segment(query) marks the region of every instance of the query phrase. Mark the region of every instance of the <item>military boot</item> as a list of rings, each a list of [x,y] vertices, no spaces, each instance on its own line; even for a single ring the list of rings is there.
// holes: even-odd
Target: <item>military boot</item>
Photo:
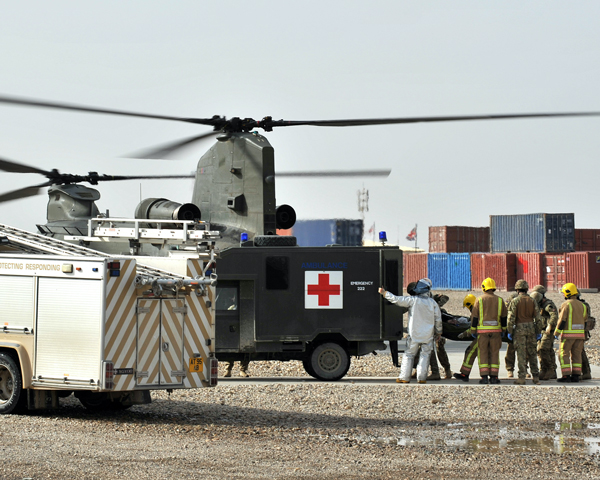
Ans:
[[[548,377],[549,372],[546,370],[541,369],[539,375],[539,380],[545,381],[543,380],[548,380],[547,375]]]
[[[533,384],[538,385],[540,384],[540,378],[536,376],[533,376],[532,380]]]
[[[232,370],[233,366],[227,366],[224,376],[225,377],[231,377],[232,374]]]
[[[583,373],[580,379],[583,380],[591,380],[592,378],[591,372]]]
[[[519,378],[515,380],[514,381],[513,383],[517,385],[525,385],[526,383],[526,379],[524,378]]]
[[[241,370],[240,368],[240,371],[239,376],[242,377],[250,377],[250,376],[247,372],[246,370]]]
[[[411,378],[412,378],[416,379],[417,373],[416,367],[415,369],[414,367],[411,374]]]
[[[445,379],[451,379],[453,376],[452,372],[450,368],[446,368],[445,371]]]
[[[507,377],[509,378],[513,378],[513,370],[507,370]]]
[[[441,376],[440,376],[439,372],[432,372],[431,374],[427,376],[426,380],[431,381],[441,380]]]
[[[547,380],[553,380],[557,379],[557,375],[556,370],[549,370],[547,373]]]

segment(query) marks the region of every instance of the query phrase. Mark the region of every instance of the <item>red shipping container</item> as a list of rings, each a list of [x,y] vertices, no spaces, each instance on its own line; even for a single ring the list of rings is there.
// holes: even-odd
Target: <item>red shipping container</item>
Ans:
[[[489,252],[489,227],[448,226],[436,226],[434,227],[429,227],[429,252],[434,253],[461,253],[484,252]]]
[[[574,231],[575,241],[574,245],[575,247],[575,251],[600,251],[600,229],[575,229]]]
[[[600,289],[600,251],[595,252],[578,252],[565,254],[565,283],[574,283],[578,289]]]
[[[471,255],[471,270],[472,286],[473,290],[481,290],[481,284],[484,279],[489,277],[495,281],[497,289],[508,291],[514,290],[514,285],[517,278],[517,267],[516,254],[512,253],[500,253],[498,254],[475,254]]]
[[[473,290],[480,290],[482,282],[486,278],[485,273],[485,254],[481,253],[471,254],[471,281]]]
[[[528,282],[530,288],[536,285],[543,285],[544,278],[542,262],[542,254],[538,253],[518,253],[516,256],[516,273],[517,279],[523,279]]]
[[[544,272],[544,280],[543,285],[549,290],[560,290],[566,282],[565,267],[565,254],[551,253],[553,254],[542,254],[542,265]]]
[[[423,278],[427,277],[428,253],[403,253],[403,288],[406,289],[406,286],[411,282],[415,282]]]

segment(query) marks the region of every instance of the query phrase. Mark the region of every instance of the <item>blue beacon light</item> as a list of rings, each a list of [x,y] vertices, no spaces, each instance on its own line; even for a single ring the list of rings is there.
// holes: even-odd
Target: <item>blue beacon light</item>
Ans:
[[[247,241],[248,239],[248,235],[245,231],[244,233],[241,233],[240,237],[240,241],[243,242]]]
[[[379,234],[379,240],[383,243],[385,243],[387,240],[387,236],[385,231],[380,231]]]

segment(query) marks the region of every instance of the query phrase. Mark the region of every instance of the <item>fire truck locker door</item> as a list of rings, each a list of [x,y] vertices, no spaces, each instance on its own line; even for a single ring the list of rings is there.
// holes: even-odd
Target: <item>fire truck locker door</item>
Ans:
[[[102,311],[103,285],[100,280],[65,278],[38,277],[38,307],[36,335],[36,352],[34,376],[49,379],[83,380],[89,383],[91,379],[99,379],[100,373],[101,344],[100,343],[103,315]]]
[[[159,385],[160,354],[160,311],[161,303],[160,299],[139,299],[137,305],[137,366],[136,377],[137,385]]]
[[[240,347],[240,331],[239,286],[238,282],[233,282],[219,281],[217,287],[217,295],[215,304],[216,312],[216,347],[218,351],[232,351],[237,352]]]
[[[163,299],[161,307],[161,321],[160,356],[161,360],[160,364],[160,385],[182,385],[185,374],[183,366],[183,349],[184,327],[184,319],[186,311],[185,299]]]

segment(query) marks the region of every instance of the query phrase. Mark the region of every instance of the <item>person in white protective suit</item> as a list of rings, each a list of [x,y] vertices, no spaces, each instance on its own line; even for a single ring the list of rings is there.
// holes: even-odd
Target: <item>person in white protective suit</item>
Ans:
[[[442,334],[442,322],[440,308],[430,295],[432,283],[427,277],[418,281],[413,291],[414,295],[408,296],[396,296],[383,288],[379,288],[379,293],[385,297],[388,301],[402,307],[408,308],[408,333],[406,350],[403,355],[399,378],[395,381],[399,383],[409,383],[415,355],[421,346],[421,349],[417,369],[417,381],[421,384],[426,383],[430,356],[434,343],[434,338]]]

